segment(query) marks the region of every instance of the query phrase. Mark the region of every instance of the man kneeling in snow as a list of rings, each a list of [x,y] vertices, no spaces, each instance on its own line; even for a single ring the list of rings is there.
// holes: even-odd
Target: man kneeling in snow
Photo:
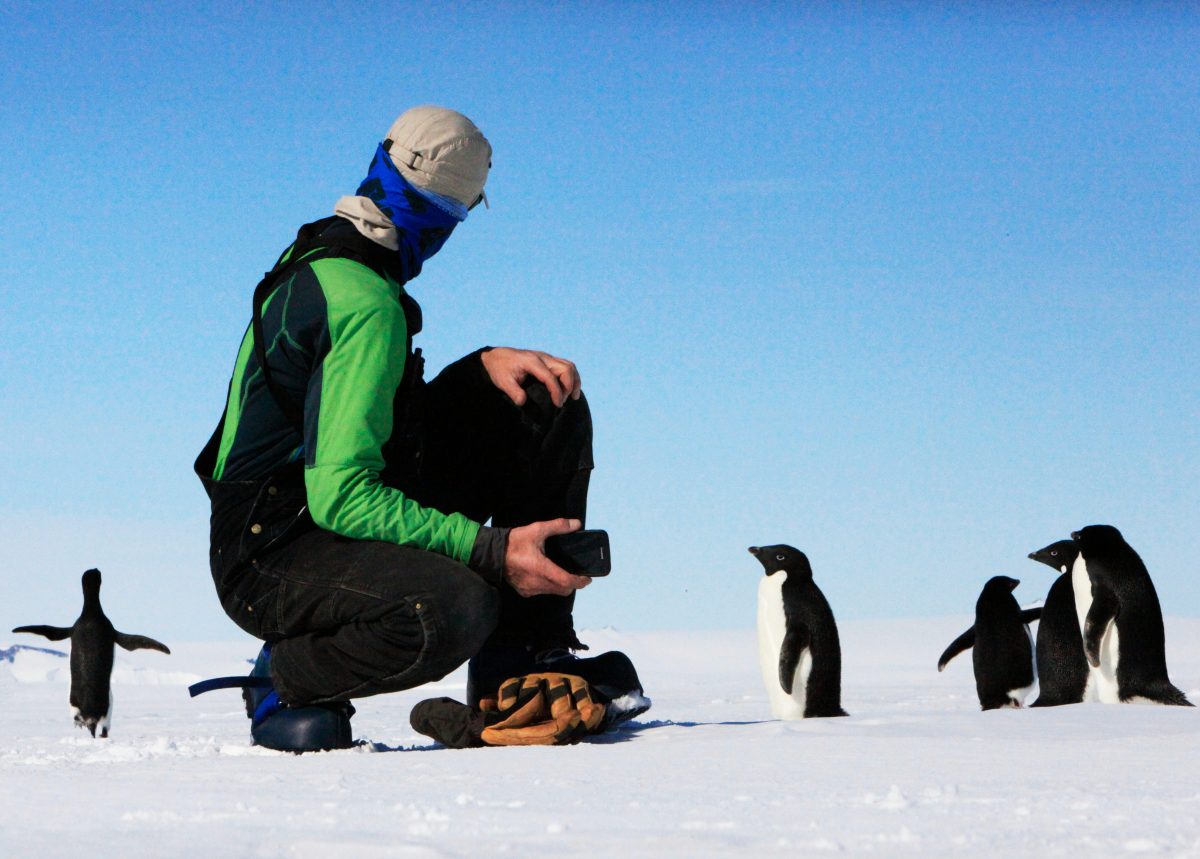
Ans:
[[[467,698],[473,708],[509,677],[544,671],[587,676],[586,665],[620,653],[581,661],[572,615],[574,592],[591,581],[555,566],[543,552],[545,538],[581,528],[592,461],[590,413],[573,363],[542,352],[507,348],[481,349],[450,365],[427,384],[412,339],[421,329],[421,313],[404,289],[484,196],[492,146],[468,118],[448,109],[419,106],[401,115],[382,142],[356,195],[340,198],[331,217],[307,225],[255,291],[253,320],[240,345],[223,418],[195,465],[212,502],[210,567],[223,609],[241,628],[266,642],[245,687],[255,743],[295,751],[351,745],[349,699],[410,688],[439,679],[470,658]],[[637,684],[630,664],[620,685]]]

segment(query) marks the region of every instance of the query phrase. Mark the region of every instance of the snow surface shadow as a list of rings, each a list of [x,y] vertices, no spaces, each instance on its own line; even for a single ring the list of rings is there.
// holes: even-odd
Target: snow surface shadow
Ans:
[[[621,726],[615,731],[587,738],[586,742],[594,744],[614,744],[630,741],[643,731],[656,728],[669,727],[692,728],[714,726],[741,726],[765,724],[774,720],[734,720],[705,722],[695,721],[653,720],[644,722],[631,721]]]
[[[645,722],[629,722],[612,731],[599,735],[587,737],[585,743],[611,745],[630,741],[643,731],[656,728],[670,727],[689,728],[716,726],[742,726],[766,724],[775,720],[737,720],[702,722],[697,721],[652,720]],[[404,745],[390,746],[384,743],[362,739],[355,744],[354,749],[374,753],[419,752],[439,751],[450,748],[434,741],[426,745]]]
[[[374,753],[413,752],[425,752],[441,750],[449,748],[433,741],[426,745],[404,745],[390,746],[384,743],[367,740],[357,741],[353,749]]]

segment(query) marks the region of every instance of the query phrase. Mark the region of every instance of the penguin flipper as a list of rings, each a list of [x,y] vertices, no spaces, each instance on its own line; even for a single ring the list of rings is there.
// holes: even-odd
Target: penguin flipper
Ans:
[[[116,644],[129,651],[140,649],[151,649],[170,654],[169,648],[165,645],[151,638],[145,636],[128,634],[120,632],[115,632],[114,640]]]
[[[1025,624],[1040,620],[1043,614],[1044,606],[1039,606],[1031,608],[1025,609],[1021,611],[1021,621]]]
[[[942,672],[949,661],[964,651],[973,647],[975,643],[975,627],[971,626],[948,646],[939,659],[938,664],[938,671]]]
[[[803,651],[811,642],[811,632],[806,625],[800,623],[793,627],[789,627],[780,650],[779,667],[779,679],[781,687],[786,694],[791,695],[796,669]]]
[[[1091,667],[1100,667],[1100,647],[1102,639],[1110,624],[1115,621],[1119,610],[1119,602],[1115,594],[1110,588],[1093,586],[1092,603],[1088,611],[1083,632],[1085,653]]]
[[[67,628],[44,625],[32,625],[14,628],[11,632],[18,633],[28,633],[43,636],[52,641],[62,640],[70,637],[73,628]]]

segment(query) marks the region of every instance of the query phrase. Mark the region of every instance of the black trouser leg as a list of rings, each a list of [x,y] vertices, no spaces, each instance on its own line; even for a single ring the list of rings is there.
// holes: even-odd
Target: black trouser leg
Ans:
[[[409,430],[387,478],[425,506],[459,513],[506,528],[562,517],[585,520],[588,485],[593,464],[591,415],[586,399],[570,400],[557,409],[542,383],[532,381],[525,386],[529,400],[519,408],[487,378],[477,353],[450,365],[425,387],[412,413]],[[500,620],[492,642],[536,647],[577,646],[572,619],[573,597],[542,596],[522,599],[505,583],[500,590]]]
[[[535,424],[539,433],[544,432],[523,486],[517,481],[493,514],[494,525],[511,527],[563,517],[586,521],[587,492],[592,469],[591,418],[586,399],[570,401],[557,411],[544,386],[539,383],[526,388],[530,399],[521,413],[535,413],[543,423]],[[581,647],[574,629],[573,616],[574,594],[567,596],[546,595],[523,598],[505,583],[500,590],[500,620],[489,642],[491,646],[526,646],[536,651],[564,647]]]
[[[352,540],[318,529],[301,536],[280,551],[263,556],[246,569],[237,587],[238,597],[226,599],[226,610],[247,630],[272,643],[272,676],[283,701],[294,705],[335,701],[410,688],[442,678],[477,652],[497,622],[497,591],[467,567],[436,553],[381,542]]]

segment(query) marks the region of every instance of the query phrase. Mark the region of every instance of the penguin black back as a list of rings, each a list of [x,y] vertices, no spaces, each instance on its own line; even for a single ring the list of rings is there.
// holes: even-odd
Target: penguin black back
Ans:
[[[973,658],[977,689],[982,708],[986,710],[1007,706],[1020,706],[1023,698],[1020,690],[1028,690],[1034,683],[1033,650],[1028,630],[1021,618],[1021,609],[1012,593],[1020,582],[1007,576],[995,576],[986,584],[976,604],[976,641]]]
[[[76,725],[87,728],[94,737],[99,727],[101,738],[108,737],[112,701],[110,681],[114,658],[114,643],[128,650],[153,649],[169,654],[169,648],[157,641],[144,636],[127,634],[116,631],[104,613],[100,601],[101,575],[99,569],[89,569],[83,575],[81,581],[84,599],[83,609],[72,627],[26,626],[16,628],[12,631],[42,635],[52,640],[71,639],[70,667],[71,671],[70,703],[75,712],[74,718]]]
[[[975,624],[949,646],[939,661],[939,672],[956,654],[973,646],[973,666],[978,697],[983,711],[1008,706],[1019,707],[1034,682],[1033,648],[1025,617],[1036,617],[1037,610],[1022,611],[1012,593],[1020,581],[1004,576],[995,576],[986,583],[976,603]]]
[[[768,578],[781,573],[787,574],[781,589],[784,618],[787,632],[780,655],[780,679],[790,682],[791,673],[805,648],[810,651],[812,663],[805,692],[804,717],[847,716],[840,703],[841,656],[839,635],[831,607],[814,580],[811,565],[803,552],[789,545],[777,544],[748,549],[761,563]]]
[[[1059,572],[1046,597],[1036,639],[1036,658],[1040,694],[1031,707],[1057,706],[1082,702],[1086,697],[1089,672],[1084,652],[1071,578],[1071,569],[1080,551],[1073,540],[1061,540],[1029,554],[1029,558],[1047,565]]]
[[[84,598],[83,608],[72,629],[70,662],[72,677],[70,703],[78,712],[77,719],[95,735],[97,726],[109,714],[111,699],[110,678],[114,660],[115,629],[103,611],[100,601],[101,574],[96,568],[83,573],[82,586]],[[102,737],[107,735],[107,723],[102,728]]]

